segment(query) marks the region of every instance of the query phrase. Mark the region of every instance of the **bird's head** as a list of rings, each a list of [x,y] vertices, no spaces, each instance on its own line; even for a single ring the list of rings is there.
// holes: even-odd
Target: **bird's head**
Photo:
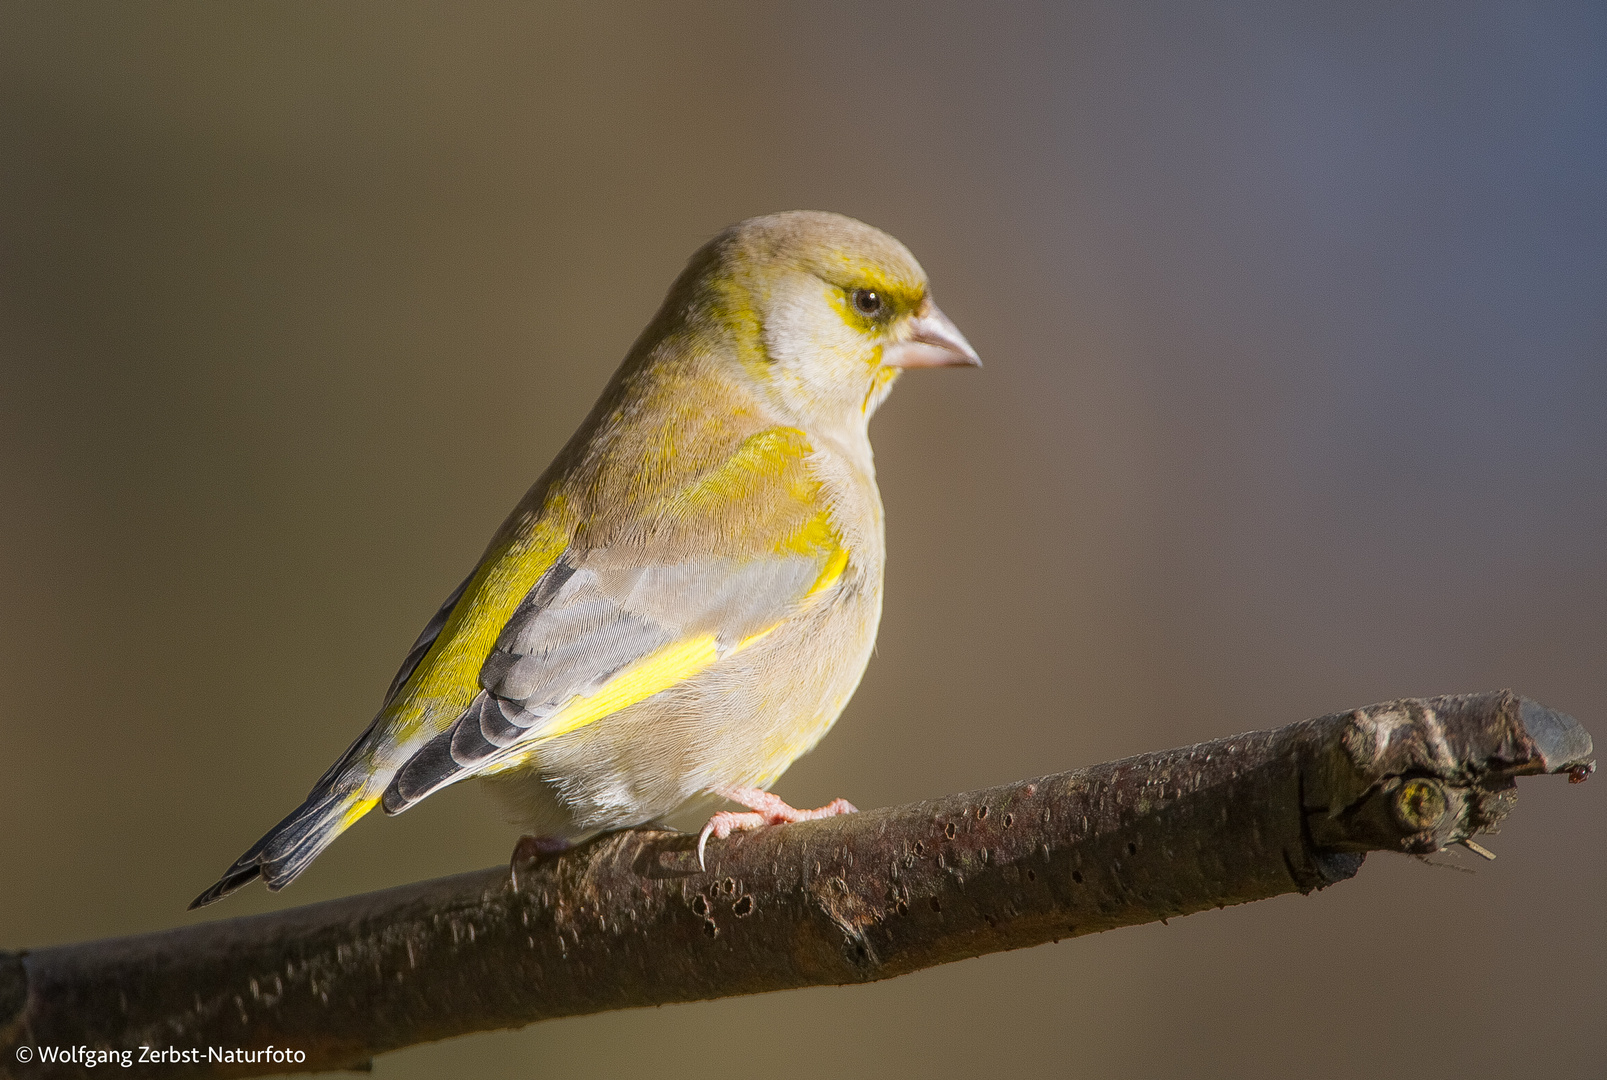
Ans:
[[[976,352],[930,297],[926,275],[907,247],[887,234],[852,218],[825,212],[795,211],[750,219],[728,228],[694,257],[682,279],[684,312],[696,319],[714,321],[737,347],[731,361],[774,407],[815,430],[845,429],[861,431],[902,370],[919,367],[979,366]]]

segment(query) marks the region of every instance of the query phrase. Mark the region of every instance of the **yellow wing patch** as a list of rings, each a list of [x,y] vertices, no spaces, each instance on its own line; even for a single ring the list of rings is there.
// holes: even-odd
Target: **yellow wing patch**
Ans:
[[[837,546],[806,595],[813,596],[824,591],[840,579],[847,567],[849,560],[849,554],[846,548]]]
[[[772,627],[746,638],[722,652],[714,635],[704,635],[668,645],[650,654],[607,682],[593,694],[575,696],[548,719],[531,739],[527,752],[535,749],[534,744],[569,733],[646,699],[702,672],[718,660],[741,651],[771,633]],[[528,753],[520,753],[499,760],[483,769],[483,773],[494,773],[517,767],[523,763]]]
[[[812,556],[823,559],[821,572],[804,595],[813,596],[827,589],[841,577],[847,567],[849,556],[829,512],[822,510],[775,546],[775,553]]]
[[[822,560],[822,574],[806,595],[818,593],[837,581],[847,566],[848,556],[829,507],[823,505],[821,483],[809,464],[813,448],[806,433],[797,428],[777,426],[746,438],[726,461],[659,501],[651,517],[672,529],[694,523],[720,522],[721,539],[752,555],[806,555]],[[733,508],[742,508],[746,513],[733,513]]]
[[[819,483],[810,473],[806,461],[813,448],[805,432],[795,427],[777,427],[760,432],[745,439],[731,457],[690,484],[668,496],[661,505],[664,509],[681,516],[704,514],[721,515],[731,507],[740,506],[762,486],[778,485],[778,490],[765,493],[772,498],[781,498],[807,506],[818,495]]]
[[[725,463],[660,501],[658,512],[681,520],[708,514],[748,498],[756,488],[769,487],[777,505],[789,508],[783,531],[755,553],[755,557],[804,555],[819,560],[820,571],[798,601],[813,599],[840,581],[851,559],[829,510],[819,508],[821,485],[807,464],[812,447],[806,434],[797,428],[773,428],[749,437]],[[778,613],[777,623],[722,649],[715,634],[703,634],[666,645],[629,666],[592,693],[573,697],[535,730],[520,751],[483,768],[488,774],[519,766],[541,741],[568,734],[692,678],[718,662],[755,644],[781,626],[788,613]],[[799,512],[809,515],[797,525]]]
[[[782,426],[749,436],[727,460],[661,500],[650,516],[675,522],[706,521],[732,506],[768,505],[774,512],[745,523],[760,534],[734,538],[760,559],[768,555],[809,556],[819,560],[819,574],[798,600],[805,601],[829,589],[843,576],[851,559],[828,509],[820,507],[821,485],[808,464],[813,447],[802,430]],[[486,560],[393,710],[403,739],[432,716],[456,715],[466,708],[478,688],[479,671],[516,606],[565,549],[569,537],[559,528],[538,526],[528,537],[512,541],[506,550]],[[571,698],[519,744],[521,750],[487,764],[482,771],[490,774],[519,766],[540,742],[573,732],[698,675],[719,660],[746,649],[778,628],[787,616],[779,611],[777,623],[722,649],[715,634],[702,634],[669,644],[636,661],[593,692]],[[544,523],[557,516],[544,513]],[[768,527],[770,540],[760,539]]]
[[[562,506],[549,506],[541,519],[526,534],[515,533],[484,559],[437,639],[389,710],[395,724],[393,739],[404,741],[434,717],[454,718],[465,709],[479,689],[479,673],[496,640],[522,600],[564,551],[569,539],[567,531],[553,522],[561,517]]]
[[[374,808],[381,800],[380,795],[359,799],[346,808],[335,831],[336,835],[344,831]]]
[[[720,658],[715,636],[709,634],[670,644],[650,654],[604,684],[595,694],[574,697],[541,726],[540,738],[556,737],[577,729],[647,698],[703,671]]]

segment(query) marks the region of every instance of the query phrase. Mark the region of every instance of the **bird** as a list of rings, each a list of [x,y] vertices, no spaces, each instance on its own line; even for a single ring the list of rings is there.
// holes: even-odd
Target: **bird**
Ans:
[[[269,831],[189,906],[206,906],[260,877],[274,892],[289,884],[339,835],[375,808],[395,816],[447,785],[473,777],[489,785],[524,831],[514,861],[563,850],[595,836],[730,802],[746,809],[713,812],[697,838],[700,867],[708,841],[750,829],[855,811],[843,798],[818,809],[795,809],[769,791],[785,769],[832,728],[867,669],[881,615],[885,554],[884,516],[868,433],[870,418],[905,369],[981,366],[976,350],[932,300],[925,271],[902,243],[871,225],[832,212],[792,211],[747,219],[725,229],[695,252],[579,428],[499,528],[476,567],[445,601],[409,650],[372,721],[314,785],[305,801]]]

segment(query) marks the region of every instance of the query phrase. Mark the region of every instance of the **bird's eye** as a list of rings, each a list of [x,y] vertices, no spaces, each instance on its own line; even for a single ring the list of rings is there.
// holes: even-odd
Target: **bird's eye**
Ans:
[[[870,289],[861,288],[853,291],[852,298],[855,307],[862,315],[873,316],[879,314],[883,308],[883,300],[879,293]]]

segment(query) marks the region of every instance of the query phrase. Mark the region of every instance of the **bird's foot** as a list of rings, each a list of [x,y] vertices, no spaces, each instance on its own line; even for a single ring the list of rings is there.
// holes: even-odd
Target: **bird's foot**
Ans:
[[[713,814],[699,834],[697,852],[700,869],[706,869],[705,858],[706,842],[711,835],[722,840],[728,838],[733,832],[754,830],[763,826],[818,819],[859,812],[847,799],[839,798],[822,807],[814,809],[796,809],[775,795],[757,788],[716,789],[715,794],[749,808],[750,812],[722,811]]]
[[[528,867],[544,859],[561,853],[573,846],[567,841],[551,837],[523,835],[516,844],[510,860],[510,873],[515,890],[519,887],[519,872],[522,867]]]

